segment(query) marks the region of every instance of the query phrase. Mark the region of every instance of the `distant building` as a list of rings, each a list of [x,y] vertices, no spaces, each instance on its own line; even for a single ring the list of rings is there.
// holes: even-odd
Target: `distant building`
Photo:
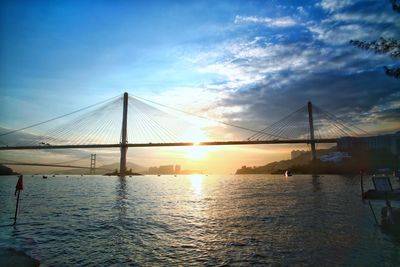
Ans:
[[[162,174],[174,174],[174,165],[163,165],[165,166],[160,166],[159,169],[159,173]]]
[[[337,142],[337,146],[339,151],[348,151],[356,149],[380,150],[385,150],[389,151],[394,155],[399,155],[400,149],[400,131],[393,134],[389,134],[367,137],[347,137],[339,138]]]
[[[175,174],[179,174],[181,171],[181,166],[179,165],[175,165]]]
[[[162,165],[164,166],[154,167],[149,167],[147,174],[158,174],[162,175],[181,174],[201,174],[204,172],[200,170],[182,170],[181,165]]]
[[[293,150],[291,153],[291,159],[294,159],[300,156],[301,156],[301,155],[306,153],[306,151],[302,150]]]
[[[158,174],[158,168],[156,167],[151,167],[148,169],[148,173],[151,174]]]

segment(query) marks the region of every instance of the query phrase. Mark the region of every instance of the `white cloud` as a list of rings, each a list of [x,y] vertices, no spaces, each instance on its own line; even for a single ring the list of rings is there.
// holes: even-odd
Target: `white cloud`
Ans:
[[[279,80],[281,72],[289,71],[297,75],[305,75],[310,72],[319,71],[322,67],[324,71],[335,70],[342,68],[348,69],[347,65],[352,63],[352,58],[343,61],[330,59],[337,56],[335,49],[323,47],[316,47],[306,44],[273,44],[262,38],[258,37],[250,41],[238,40],[226,43],[220,45],[224,48],[223,55],[218,55],[215,59],[210,62],[199,62],[197,70],[202,73],[213,74],[220,77],[217,84],[213,84],[206,86],[209,88],[224,91],[234,92],[244,87],[262,83],[277,88],[282,85],[290,79],[289,77]],[[334,38],[333,34],[328,38]],[[221,48],[216,48],[216,50],[221,50]],[[349,49],[353,48],[349,46]]]
[[[398,15],[394,12],[390,11],[389,3],[379,5],[374,1],[363,1],[359,8],[347,8],[362,1],[336,0],[323,0],[317,5],[324,9],[330,11],[326,18],[318,22],[309,22],[306,24],[309,31],[314,34],[315,39],[319,40],[331,45],[340,45],[348,43],[351,40],[372,40],[377,39],[382,36],[388,38],[398,36],[398,30],[400,26],[400,21]]]
[[[219,44],[202,52],[201,56],[196,57],[195,68],[199,72],[213,75],[219,77],[204,86],[209,90],[215,90],[226,95],[215,102],[216,106],[226,107],[233,105],[241,112],[252,109],[261,110],[258,106],[265,106],[257,100],[270,101],[270,97],[278,95],[289,90],[301,88],[302,84],[312,76],[310,95],[318,95],[330,90],[318,86],[313,88],[312,83],[318,84],[320,77],[332,77],[332,80],[328,79],[328,83],[336,84],[334,77],[339,77],[343,79],[342,83],[347,87],[346,78],[354,75],[355,79],[363,79],[367,72],[377,74],[387,60],[379,55],[373,55],[357,49],[349,44],[350,39],[357,39],[364,40],[378,37],[390,31],[390,27],[382,26],[382,23],[395,25],[399,22],[390,17],[377,14],[373,16],[371,8],[352,11],[345,8],[355,4],[351,1],[326,1],[321,2],[321,7],[330,11],[322,21],[311,21],[305,22],[300,18],[283,17],[274,19],[268,17],[248,16],[236,16],[234,24],[259,24],[271,27],[287,27],[297,25],[309,30],[300,31],[295,35],[282,29],[279,34],[260,36],[259,31],[257,36],[247,37],[241,36]],[[243,122],[258,121],[258,117],[242,115]],[[235,120],[236,108],[231,114],[227,111],[228,118]],[[288,98],[302,98],[302,94],[298,93]],[[298,7],[297,12],[302,13],[305,9]],[[252,107],[245,106],[251,102]],[[286,37],[280,40],[281,35]],[[374,88],[374,84],[369,87]],[[314,38],[309,37],[313,34]],[[365,110],[364,106],[360,108]]]
[[[331,22],[335,22],[358,23],[363,23],[376,24],[376,25],[384,23],[392,24],[395,26],[400,27],[400,20],[398,15],[394,13],[393,14],[379,13],[368,14],[362,13],[353,13],[346,12],[342,13],[337,13],[333,15],[330,21]]]
[[[349,6],[353,5],[356,2],[353,0],[322,0],[321,2],[317,4],[319,6],[328,11],[334,11],[342,9]]]
[[[331,45],[335,45],[348,44],[350,40],[354,39],[358,39],[373,38],[373,36],[371,36],[372,28],[367,26],[361,26],[357,24],[352,24],[342,25],[334,27],[331,27],[325,24],[315,25],[317,24],[308,26],[308,28],[314,35],[316,39],[324,42]]]
[[[298,23],[292,18],[287,16],[288,17],[272,18],[267,17],[247,16],[241,16],[237,15],[234,20],[235,24],[253,23],[257,24],[261,24],[265,25],[269,27],[275,27],[279,28],[290,27],[294,26]]]
[[[308,12],[305,10],[303,6],[300,6],[296,8],[299,14],[303,16],[308,16]]]

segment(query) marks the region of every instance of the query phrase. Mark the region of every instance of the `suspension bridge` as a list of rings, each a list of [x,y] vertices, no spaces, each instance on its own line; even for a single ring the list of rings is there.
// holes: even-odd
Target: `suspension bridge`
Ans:
[[[122,97],[118,96],[54,118],[18,129],[0,132],[0,151],[21,150],[91,149],[100,148],[120,148],[120,176],[126,175],[127,148],[148,147],[205,146],[245,145],[280,144],[307,144],[311,146],[312,160],[316,160],[316,144],[329,144],[336,143],[339,138],[349,136],[359,136],[367,134],[363,130],[338,118],[334,115],[325,111],[309,102],[304,106],[294,111],[280,120],[260,130],[237,125],[225,121],[211,120],[203,116],[174,108],[146,99],[124,93]],[[222,130],[229,138],[230,132],[226,130],[230,128],[247,133],[247,137],[236,140],[227,139],[214,141],[200,139],[198,133],[203,131],[211,135],[215,133],[217,125],[222,126]],[[88,167],[61,164],[12,162],[8,161],[1,164],[64,167],[83,168]],[[192,123],[194,119],[212,122],[212,124],[201,129]],[[96,162],[91,158],[91,170]],[[39,132],[32,131],[41,127],[45,127]],[[52,123],[58,125],[49,127]]]
[[[61,162],[47,163],[22,162],[13,160],[8,160],[1,162],[1,160],[0,159],[0,164],[5,165],[29,166],[46,167],[68,168],[69,169],[88,169],[90,170],[89,174],[96,174],[96,169],[98,170],[109,171],[113,171],[114,170],[110,168],[98,167],[96,168],[96,154],[90,154],[90,166],[71,165],[71,163],[79,161],[81,161],[87,158],[86,154],[84,157],[68,161]]]

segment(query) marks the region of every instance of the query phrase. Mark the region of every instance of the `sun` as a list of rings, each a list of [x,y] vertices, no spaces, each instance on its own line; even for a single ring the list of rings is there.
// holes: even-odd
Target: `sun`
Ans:
[[[190,159],[197,160],[201,160],[206,159],[209,153],[218,149],[217,147],[204,146],[198,145],[202,142],[212,141],[206,136],[206,135],[204,131],[199,127],[197,128],[193,127],[186,131],[184,135],[183,134],[183,139],[194,144],[193,146],[181,147],[182,152],[184,152],[185,156],[186,157]]]

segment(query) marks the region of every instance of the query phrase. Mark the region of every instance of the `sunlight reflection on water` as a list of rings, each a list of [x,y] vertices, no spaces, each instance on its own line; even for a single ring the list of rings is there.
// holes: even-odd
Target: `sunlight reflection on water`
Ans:
[[[150,176],[121,178],[96,176],[74,177],[53,177],[46,180],[36,177],[25,177],[25,189],[22,193],[20,213],[17,228],[0,227],[0,247],[10,247],[22,250],[40,260],[45,265],[142,265],[313,265],[333,266],[342,265],[371,266],[378,265],[395,266],[400,260],[399,244],[374,229],[368,207],[363,206],[359,198],[359,179],[340,176],[325,176],[317,179],[306,175],[286,178],[272,175],[234,176],[191,175],[187,176]],[[16,177],[1,177],[0,182],[0,225],[7,225],[12,218],[15,199],[13,195],[16,181]]]
[[[198,195],[201,194],[203,181],[204,179],[204,175],[196,174],[192,175],[189,175],[188,178],[190,180],[193,190],[194,193]]]

